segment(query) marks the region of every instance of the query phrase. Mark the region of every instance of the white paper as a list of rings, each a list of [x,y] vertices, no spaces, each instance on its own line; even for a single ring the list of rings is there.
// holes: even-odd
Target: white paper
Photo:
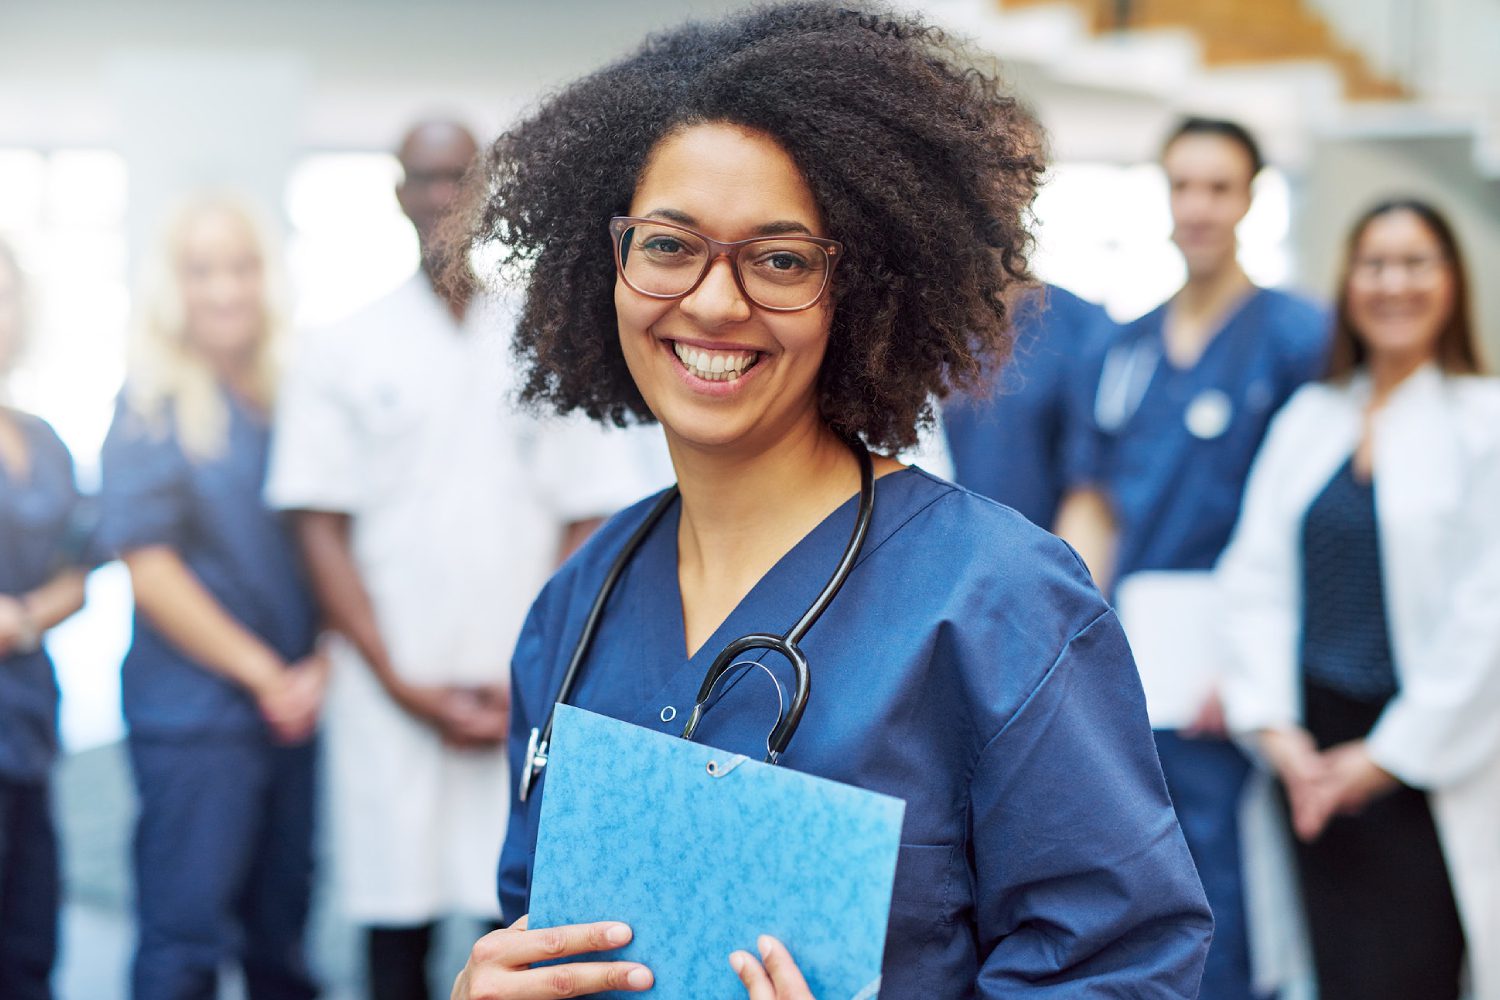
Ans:
[[[1223,613],[1220,594],[1211,571],[1149,571],[1132,574],[1120,582],[1116,595],[1116,610],[1134,654],[1146,698],[1151,727],[1166,730],[1186,728],[1194,721],[1223,676],[1226,652],[1223,636]]]

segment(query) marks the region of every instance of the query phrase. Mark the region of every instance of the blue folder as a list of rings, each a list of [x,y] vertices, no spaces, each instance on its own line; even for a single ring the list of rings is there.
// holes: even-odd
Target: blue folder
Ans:
[[[631,944],[607,956],[637,961],[651,967],[657,984],[648,995],[656,1000],[743,1000],[745,993],[727,960],[735,949],[755,954],[758,935],[770,934],[785,942],[818,1000],[866,1000],[877,995],[904,805],[899,799],[763,763],[564,705],[558,707],[541,806],[539,833],[531,886],[529,926],[534,928],[600,920],[623,920],[635,930]],[[639,996],[612,992],[605,997]]]

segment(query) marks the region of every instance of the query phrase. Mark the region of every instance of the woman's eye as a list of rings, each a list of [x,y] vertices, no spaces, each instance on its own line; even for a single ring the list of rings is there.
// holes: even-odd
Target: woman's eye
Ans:
[[[681,252],[684,248],[682,241],[671,237],[658,236],[647,239],[640,244],[640,248],[657,254],[670,255]]]
[[[799,255],[788,251],[777,251],[763,256],[757,263],[772,270],[788,273],[807,269],[809,265],[807,261]]]

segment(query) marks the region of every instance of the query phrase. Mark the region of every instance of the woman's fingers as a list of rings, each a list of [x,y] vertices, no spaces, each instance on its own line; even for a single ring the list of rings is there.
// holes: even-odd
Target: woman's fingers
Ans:
[[[756,959],[745,951],[736,951],[730,955],[730,964],[746,988],[748,1000],[777,1000],[776,989],[766,971]]]
[[[765,969],[775,987],[777,1000],[813,1000],[811,993],[798,967],[786,947],[771,935],[762,935],[757,942]]]
[[[595,994],[607,991],[640,992],[651,988],[655,980],[648,969],[635,963],[618,962],[581,962],[524,970],[472,964],[460,977],[453,995],[456,1000],[554,1000]]]
[[[600,922],[539,929],[518,929],[522,920],[510,928],[487,936],[475,945],[475,954],[483,961],[495,961],[513,968],[556,959],[619,948],[631,941],[632,933],[628,925],[616,922]]]
[[[804,978],[785,946],[769,935],[762,935],[757,943],[761,956],[761,962],[742,950],[729,956],[731,965],[747,990],[749,1000],[814,1000]]]
[[[535,963],[621,947],[631,939],[631,929],[623,923],[607,922],[531,930],[524,915],[509,927],[487,935],[473,946],[468,964],[455,983],[453,1000],[543,1000],[581,996],[607,991],[643,991],[651,988],[655,979],[647,967],[631,962],[578,962],[528,968]]]

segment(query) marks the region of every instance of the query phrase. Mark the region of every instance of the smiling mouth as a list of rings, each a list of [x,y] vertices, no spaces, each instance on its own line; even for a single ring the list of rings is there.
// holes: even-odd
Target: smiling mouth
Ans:
[[[761,360],[763,353],[755,351],[716,351],[695,347],[674,341],[672,345],[673,351],[685,369],[697,378],[709,381],[735,381],[742,377]]]

